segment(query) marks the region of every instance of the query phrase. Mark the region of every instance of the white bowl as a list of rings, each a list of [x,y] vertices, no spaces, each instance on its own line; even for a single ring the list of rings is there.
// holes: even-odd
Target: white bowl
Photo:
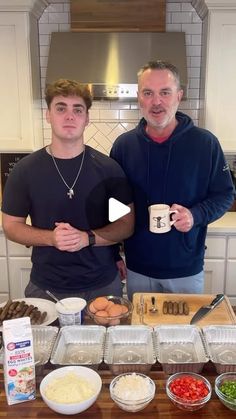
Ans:
[[[56,412],[63,414],[68,415],[76,414],[82,412],[90,407],[96,400],[101,390],[102,384],[102,380],[97,372],[89,368],[81,366],[65,366],[52,371],[44,377],[40,384],[40,390],[41,396],[44,401],[48,406],[50,408]],[[64,376],[70,372],[72,372],[80,377],[86,379],[93,387],[94,391],[94,395],[88,399],[81,402],[75,403],[62,403],[50,400],[45,394],[45,390],[48,384],[53,380]]]

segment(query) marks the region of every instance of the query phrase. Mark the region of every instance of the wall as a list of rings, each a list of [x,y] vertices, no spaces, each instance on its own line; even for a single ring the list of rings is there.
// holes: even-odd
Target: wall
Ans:
[[[201,53],[201,43],[202,23],[195,10],[189,2],[175,2],[167,0],[166,27],[166,31],[186,32],[187,61],[189,84],[187,101],[182,102],[180,109],[187,113],[194,121],[198,126],[199,108],[200,59]],[[126,102],[94,101],[90,114],[90,123],[85,132],[85,142],[95,148],[105,153],[109,153],[112,144],[119,134],[136,126],[137,122],[140,117],[137,102],[126,103]],[[42,96],[45,84],[45,79],[51,32],[64,31],[70,31],[70,9],[68,1],[64,3],[55,1],[46,8],[39,21],[40,50],[41,72]],[[50,141],[51,134],[50,129],[44,118],[44,144],[47,145]],[[47,108],[43,99],[42,103],[43,109]]]
[[[166,0],[166,31],[186,32],[186,42],[187,62],[189,86],[188,87],[188,100],[181,103],[180,109],[191,117],[197,126],[199,122],[199,112],[201,104],[200,99],[200,83],[201,51],[203,40],[202,32],[203,28],[202,22],[196,11],[189,0],[183,1]],[[90,114],[90,123],[85,132],[85,142],[104,153],[109,154],[110,149],[113,142],[117,137],[120,134],[135,127],[141,115],[138,108],[137,102],[133,102],[129,103],[125,102],[94,101]],[[68,0],[51,0],[51,4],[45,9],[39,21],[40,60],[41,70],[41,75],[42,97],[44,96],[44,91],[47,63],[51,32],[64,31],[70,31],[70,6]],[[51,130],[44,117],[43,123],[44,127],[44,144],[46,145],[50,142]],[[236,159],[236,156],[226,156],[231,167]],[[44,110],[47,108],[43,99],[42,106]]]

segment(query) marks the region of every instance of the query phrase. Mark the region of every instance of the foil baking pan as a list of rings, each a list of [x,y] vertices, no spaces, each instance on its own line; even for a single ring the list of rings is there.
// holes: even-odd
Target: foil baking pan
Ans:
[[[36,366],[38,365],[42,365],[46,364],[49,360],[56,338],[59,329],[57,327],[51,326],[33,326],[32,329],[33,340],[34,356]]]
[[[204,339],[205,337],[206,344],[210,359],[215,366],[217,373],[219,374],[227,372],[236,372],[236,325],[215,325],[213,326],[206,326],[202,328]]]
[[[152,365],[156,363],[153,338],[153,331],[152,327],[139,325],[129,326],[112,326],[107,328],[104,356],[104,362],[108,365],[111,372],[115,375],[127,372],[138,372],[146,374],[150,371]]]
[[[35,364],[36,366],[45,365],[49,360],[56,338],[59,328],[52,326],[32,326],[33,345]],[[3,347],[1,347],[0,352],[0,363],[3,363]]]
[[[154,342],[157,361],[161,364],[164,371],[168,374],[172,374],[178,372],[187,372],[189,371],[197,373],[201,372],[204,366],[209,360],[209,358],[204,344],[204,340],[201,331],[197,326],[187,325],[163,325],[163,326],[154,326]]]
[[[86,365],[96,369],[103,359],[104,346],[106,329],[104,326],[91,325],[85,326],[72,325],[74,326],[65,326],[61,328],[54,346],[51,356],[50,361],[52,364],[63,365]]]

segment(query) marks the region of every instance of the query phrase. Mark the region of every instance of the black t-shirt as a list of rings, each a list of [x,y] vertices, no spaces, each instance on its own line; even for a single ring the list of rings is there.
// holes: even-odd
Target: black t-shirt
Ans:
[[[52,158],[44,148],[35,152],[19,161],[15,166],[8,179],[4,189],[2,207],[3,212],[12,216],[23,217],[30,216],[32,225],[41,229],[55,229],[55,222],[67,222],[74,227],[83,230],[100,228],[108,224],[108,200],[112,197],[126,204],[130,204],[132,200],[131,191],[124,174],[117,162],[86,145],[85,150],[85,157],[80,175],[73,189],[75,194],[71,200],[68,196],[68,189],[61,178],[53,162]],[[32,253],[32,265],[31,280],[40,287],[54,289],[60,292],[68,291],[75,292],[80,292],[104,286],[112,282],[117,272],[114,257],[114,246],[87,247],[77,252],[65,252],[49,246],[34,246]],[[81,162],[82,154],[72,159],[55,159],[59,169],[67,184],[71,186],[76,178]]]

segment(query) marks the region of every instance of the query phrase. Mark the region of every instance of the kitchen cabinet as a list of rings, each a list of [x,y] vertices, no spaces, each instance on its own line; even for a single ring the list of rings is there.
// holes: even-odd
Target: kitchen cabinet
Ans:
[[[5,301],[8,299],[9,295],[8,276],[7,264],[6,251],[6,242],[4,234],[0,231],[0,270],[1,274],[0,287],[0,303]]]
[[[16,151],[32,151],[41,147],[43,143],[40,81],[39,58],[37,16],[36,12],[31,13],[30,3],[32,6],[37,2],[32,0],[26,5],[25,1],[5,1],[1,0],[0,5],[0,89],[1,93],[0,112],[1,116],[0,135],[0,150],[4,152]]]
[[[236,305],[236,234],[230,234],[220,235],[212,233],[208,233],[206,241],[206,246],[204,270],[205,276],[205,287],[204,292],[213,294],[220,293],[225,293],[228,297],[232,305]]]
[[[24,298],[24,292],[25,288],[28,283],[30,278],[30,274],[32,265],[31,260],[29,257],[9,257],[9,281],[10,295],[12,299],[17,298]]]
[[[226,294],[230,296],[230,295],[234,295],[233,300],[234,306],[236,303],[236,237],[229,237],[228,244],[228,257],[227,261],[226,280]]]
[[[25,288],[29,281],[32,264],[31,261],[31,248],[27,248],[27,247],[11,241],[7,240],[8,267],[9,271],[9,285],[10,295],[12,299],[17,298],[24,298],[24,292]]]
[[[201,75],[201,90],[202,104],[199,121],[200,125],[213,132],[218,138],[225,153],[236,153],[236,135],[235,114],[236,80],[235,76],[236,56],[236,5],[235,1],[213,0],[194,0],[194,4],[200,15],[202,10],[203,18],[203,29]]]
[[[210,293],[215,294],[224,292],[225,263],[226,253],[226,245],[227,245],[225,236],[216,237],[208,236],[206,240],[206,244],[205,259],[204,268],[205,282],[204,293]]]

